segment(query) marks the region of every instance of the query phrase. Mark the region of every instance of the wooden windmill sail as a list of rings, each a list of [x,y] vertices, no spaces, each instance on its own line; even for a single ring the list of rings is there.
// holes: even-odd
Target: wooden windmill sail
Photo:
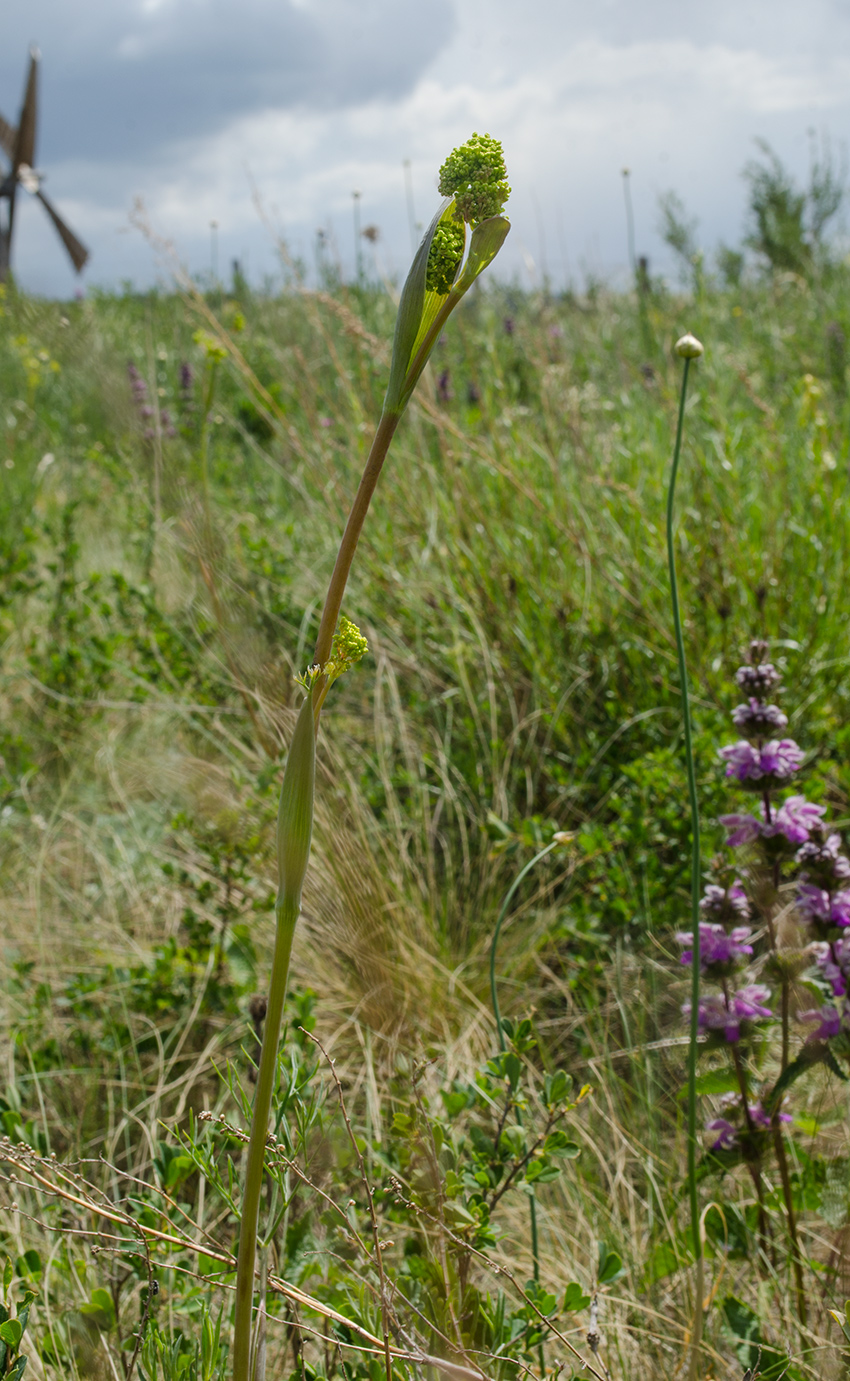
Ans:
[[[25,92],[17,128],[12,127],[0,114],[0,145],[11,166],[0,184],[0,204],[4,201],[8,204],[5,222],[0,210],[0,283],[6,279],[10,265],[12,240],[15,218],[16,195],[19,187],[40,201],[54,225],[77,272],[81,271],[89,256],[86,248],[74,234],[42,191],[43,174],[35,170],[35,157],[38,105],[37,95],[39,53],[32,48]]]

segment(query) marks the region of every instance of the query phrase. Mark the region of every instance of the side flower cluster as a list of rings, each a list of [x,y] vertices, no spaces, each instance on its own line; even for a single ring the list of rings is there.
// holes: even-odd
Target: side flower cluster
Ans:
[[[700,997],[697,1022],[711,1044],[733,1048],[774,1018],[775,1000],[753,961],[756,938],[746,882],[758,902],[759,916],[766,921],[764,944],[775,950],[779,944],[773,917],[779,900],[765,907],[765,889],[777,900],[780,885],[790,874],[794,879],[795,912],[812,965],[811,978],[826,999],[820,1007],[797,1013],[809,1043],[828,1041],[850,1029],[850,860],[842,852],[839,834],[827,831],[825,808],[810,801],[792,786],[806,755],[793,739],[781,736],[789,719],[774,701],[781,688],[781,673],[767,658],[767,645],[754,641],[746,664],[737,670],[736,681],[746,698],[733,712],[733,723],[743,737],[719,750],[728,778],[760,798],[754,810],[721,816],[728,848],[750,847],[729,885],[708,884],[701,903],[700,967],[706,981],[717,988]],[[773,1125],[758,1101],[750,1100],[740,1052],[732,1060],[741,1092],[729,1096],[730,1114],[710,1120],[706,1129],[714,1136],[713,1149],[731,1149],[743,1132],[753,1135]],[[781,966],[769,965],[761,972],[779,974],[783,985],[783,1047],[788,1047],[788,955]],[[692,935],[683,931],[675,936],[682,949],[682,964],[692,963]],[[788,1113],[773,1113],[780,1122],[790,1120]]]

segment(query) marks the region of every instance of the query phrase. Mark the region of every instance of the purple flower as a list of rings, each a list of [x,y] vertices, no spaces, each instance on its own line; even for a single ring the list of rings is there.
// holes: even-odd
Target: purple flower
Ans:
[[[826,1004],[822,1008],[808,1011],[799,1014],[799,1020],[805,1022],[815,1022],[819,1023],[807,1038],[807,1044],[819,1040],[828,1040],[839,1034],[842,1028],[842,1018],[837,1009],[831,1004]]]
[[[783,781],[792,776],[803,761],[804,753],[792,739],[770,740],[760,751],[745,740],[741,740],[720,750],[720,756],[727,762],[726,775],[742,782],[759,781],[766,777],[771,777],[778,781]]]
[[[762,824],[753,814],[730,814],[719,817],[719,821],[729,832],[725,843],[732,848],[751,842],[761,834]]]
[[[737,672],[735,679],[740,688],[750,694],[760,697],[777,687],[781,680],[781,675],[771,663],[760,663],[755,665],[742,666]]]
[[[753,735],[757,735],[784,728],[788,722],[787,715],[774,704],[769,705],[751,696],[748,703],[736,707],[732,714],[733,721],[738,728]]]
[[[802,917],[806,920],[828,921],[830,913],[830,901],[829,892],[810,883],[800,882],[797,888],[797,905]]]
[[[714,1119],[706,1124],[706,1130],[720,1133],[710,1147],[711,1151],[732,1149],[737,1143],[737,1130],[733,1124],[723,1117]]]
[[[504,330],[507,335],[512,336],[514,333],[515,325],[512,317],[505,317],[503,323]]]
[[[330,428],[333,424],[331,419],[324,416],[320,416],[318,420],[319,420],[319,425],[324,428]]]
[[[770,740],[762,749],[760,757],[761,773],[784,780],[792,776],[803,762],[805,755],[803,751],[792,739]]]
[[[746,943],[752,936],[747,926],[739,927],[727,933],[722,925],[701,922],[699,926],[700,944],[700,968],[704,970],[720,967],[727,968],[732,966],[740,956],[752,955],[753,950],[752,945]],[[688,932],[678,932],[675,937],[680,946],[692,945],[692,934]],[[680,962],[685,965],[692,962],[692,948],[684,950]]]
[[[795,795],[787,798],[774,813],[771,822],[762,826],[762,833],[766,836],[782,833],[790,843],[803,843],[809,839],[810,832],[819,828],[826,808],[808,802],[803,795]]]
[[[740,1039],[742,1023],[772,1016],[772,1012],[762,1004],[769,996],[769,990],[765,985],[751,984],[737,991],[728,1001],[720,994],[708,994],[701,998],[698,1007],[698,1024],[701,1029],[712,1031],[723,1031],[726,1041],[732,1044]],[[688,1017],[692,1008],[690,1003],[683,1005],[683,1014]]]
[[[796,861],[806,869],[806,877],[815,876],[818,881],[828,883],[835,879],[847,879],[850,875],[850,860],[840,853],[841,840],[838,834],[834,833],[821,842],[811,839],[803,843],[796,856]],[[824,807],[809,807],[814,809],[824,813]]]
[[[450,371],[447,367],[439,374],[437,382],[437,391],[438,399],[442,402],[449,402],[454,396],[450,386]]]
[[[751,1121],[755,1125],[766,1129],[772,1127],[772,1119],[762,1107],[761,1102],[756,1102],[749,1106],[749,1113]],[[779,1112],[777,1121],[782,1122],[789,1123],[792,1121],[792,1117],[789,1113]]]
[[[190,363],[186,362],[182,362],[179,368],[179,378],[181,391],[185,394],[190,393],[193,387],[194,379],[193,371]]]
[[[707,884],[699,908],[707,915],[713,916],[720,920],[749,919],[750,913],[749,902],[740,879],[736,879],[727,890],[715,884]]]
[[[844,936],[832,942],[822,941],[814,942],[810,947],[816,963],[825,978],[830,984],[834,996],[845,996],[847,991],[847,976],[850,971],[850,937]]]
[[[826,890],[806,881],[800,881],[797,887],[796,901],[799,912],[804,920],[845,927],[850,926],[850,890],[842,890],[832,895]]]

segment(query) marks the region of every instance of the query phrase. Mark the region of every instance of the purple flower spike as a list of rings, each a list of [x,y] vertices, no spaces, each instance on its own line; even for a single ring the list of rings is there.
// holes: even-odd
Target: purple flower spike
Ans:
[[[729,968],[740,957],[753,954],[753,947],[745,942],[752,937],[748,927],[738,927],[728,934],[721,924],[714,924],[701,922],[699,926],[700,942],[700,966],[703,971],[717,967]],[[692,934],[688,932],[678,932],[675,937],[680,946],[692,945]],[[692,949],[686,949],[682,954],[681,963],[686,965],[692,963]]]
[[[830,920],[832,924],[842,927],[850,927],[850,890],[843,890],[834,894],[831,900],[830,913]]]
[[[774,704],[768,705],[752,696],[746,704],[740,705],[733,710],[732,719],[737,728],[752,735],[758,735],[784,728],[788,722],[787,715]]]
[[[719,1132],[717,1138],[710,1147],[711,1151],[732,1149],[737,1143],[737,1130],[733,1124],[723,1117],[714,1119],[706,1124],[706,1130],[712,1132]]]
[[[839,1034],[842,1028],[842,1019],[837,1009],[828,1003],[818,1010],[812,1010],[799,1014],[799,1020],[805,1022],[814,1022],[818,1023],[807,1038],[807,1044],[819,1040],[828,1040]]]
[[[730,1001],[730,1009],[742,1020],[752,1020],[771,1017],[772,1013],[770,1009],[762,1005],[770,995],[770,989],[765,984],[749,984],[735,993]]]
[[[751,695],[761,697],[777,687],[781,680],[781,675],[771,663],[760,663],[755,665],[743,666],[737,671],[735,679],[740,688]]]

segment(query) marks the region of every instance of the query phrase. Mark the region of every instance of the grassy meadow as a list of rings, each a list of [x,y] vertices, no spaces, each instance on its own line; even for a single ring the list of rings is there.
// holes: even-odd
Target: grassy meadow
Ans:
[[[689,922],[690,828],[663,527],[680,373],[670,346],[688,328],[706,345],[691,378],[676,526],[707,874],[724,838],[717,815],[743,808],[717,757],[740,694],[732,679],[750,638],[765,637],[784,672],[789,730],[808,752],[802,790],[850,819],[849,265],[836,262],[805,273],[698,275],[693,290],[530,292],[485,281],[453,315],[403,421],[372,506],[343,608],[369,639],[370,654],[331,694],[319,738],[317,820],[293,964],[269,1208],[268,1375],[374,1381],[385,1374],[371,1229],[400,1297],[395,1376],[450,1376],[588,1375],[566,1345],[619,1381],[686,1375],[693,1302],[684,1187],[687,974],[672,935]],[[276,794],[335,550],[384,394],[395,308],[385,289],[365,283],[259,295],[237,281],[230,291],[109,295],[56,304],[7,289],[0,314],[0,902],[2,906],[0,1264],[8,1257],[7,1301],[32,1286],[28,1377],[223,1376],[236,1219],[234,1200],[271,953]],[[850,1293],[850,1160],[844,1084],[824,1068],[794,1092],[791,1151],[809,1293],[806,1323],[796,1313],[776,1184],[766,1184],[772,1247],[758,1243],[745,1167],[701,1180],[706,1237],[705,1377],[740,1377],[763,1344],[763,1376],[846,1377],[848,1348],[830,1314]],[[467,1203],[506,1081],[526,1080],[525,1123],[553,1135],[544,1083],[560,1068],[575,1081],[559,1173],[494,1194],[484,1218]],[[522,868],[562,830],[570,837],[533,867],[511,900],[498,951],[501,1012],[534,1028],[518,1074],[499,1064],[489,989],[489,944],[504,897]],[[538,1212],[540,1280],[535,1283],[528,1227],[530,1191]],[[599,1351],[585,1344],[597,1286]]]

